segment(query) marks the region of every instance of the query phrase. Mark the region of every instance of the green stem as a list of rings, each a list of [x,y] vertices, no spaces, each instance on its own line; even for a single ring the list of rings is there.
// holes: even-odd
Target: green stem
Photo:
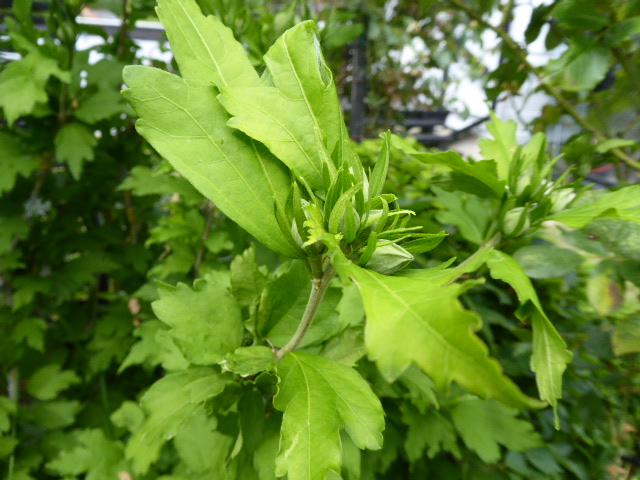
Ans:
[[[482,251],[486,248],[492,247],[497,245],[501,240],[503,236],[499,233],[487,241],[481,244],[479,248],[473,254],[460,264],[454,268],[459,268],[464,266],[469,263]],[[464,275],[464,273],[461,273],[446,284],[447,286],[454,283]]]
[[[199,249],[197,253],[195,262],[194,263],[194,275],[197,279],[200,275],[200,269],[204,256],[206,249],[206,242],[211,232],[213,222],[217,209],[216,205],[212,202],[208,200],[206,207],[208,211],[205,229],[201,237],[201,241]]]
[[[586,118],[582,116],[572,104],[553,86],[546,79],[543,71],[529,62],[526,51],[524,51],[516,41],[512,39],[504,29],[493,25],[483,18],[481,13],[477,12],[461,0],[448,0],[454,6],[465,12],[472,18],[498,35],[502,40],[514,53],[526,68],[536,76],[540,80],[540,85],[549,95],[553,97],[560,106],[582,127],[593,134],[596,139],[600,142],[607,140],[607,136],[590,123]],[[616,157],[635,169],[640,171],[640,162],[635,160],[620,149],[610,150]]]
[[[286,352],[295,350],[301,342],[310,328],[319,308],[325,293],[335,273],[333,266],[329,265],[329,267],[324,271],[320,277],[314,277],[312,280],[312,287],[308,302],[305,311],[298,327],[292,338],[285,346],[280,349],[276,350],[275,355],[277,359],[282,358]]]

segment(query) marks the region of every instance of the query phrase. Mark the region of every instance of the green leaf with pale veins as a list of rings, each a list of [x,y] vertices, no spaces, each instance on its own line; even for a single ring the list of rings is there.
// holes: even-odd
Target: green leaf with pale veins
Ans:
[[[191,84],[176,76],[157,69],[139,66],[129,66],[124,71],[124,79],[129,88],[122,92],[141,118],[136,125],[137,130],[164,157],[204,195],[213,201],[225,214],[272,250],[290,257],[297,257],[300,253],[282,234],[274,213],[277,207],[282,213],[291,184],[288,170],[262,146],[226,126],[228,115],[219,103],[213,87]]]
[[[513,287],[522,306],[515,314],[522,320],[530,318],[532,322],[533,334],[533,353],[530,364],[532,369],[536,374],[536,380],[540,397],[551,405],[556,413],[556,425],[558,424],[557,413],[557,400],[562,397],[562,377],[567,365],[573,357],[566,344],[544,312],[534,288],[525,272],[515,259],[500,251],[494,250],[487,262],[492,277],[504,281]]]
[[[492,159],[496,161],[498,177],[501,180],[507,180],[509,173],[510,165],[518,146],[516,136],[517,128],[517,124],[514,120],[509,120],[505,122],[501,121],[492,111],[491,116],[492,121],[486,124],[488,130],[494,138],[492,139],[484,138],[479,140],[482,154],[486,159]]]
[[[284,412],[278,455],[276,459],[276,475],[281,476],[287,474],[289,480],[325,480],[329,472],[339,473],[341,469],[342,455],[340,431],[344,428],[358,448],[379,449],[382,445],[382,431],[384,427],[383,411],[380,402],[367,383],[356,371],[344,365],[325,358],[299,352],[288,352],[277,366],[278,393],[274,399],[274,407]]]
[[[264,58],[273,86],[249,87],[221,87],[221,102],[233,116],[229,125],[242,131],[264,144],[299,176],[304,177],[313,188],[319,189],[323,187],[322,173],[323,165],[335,170],[330,157],[337,148],[337,161],[354,159],[348,139],[334,82],[320,51],[316,28],[313,22],[307,21],[285,32],[266,54]]]
[[[99,142],[92,131],[81,123],[76,122],[72,122],[61,128],[54,139],[56,156],[59,161],[66,162],[73,177],[77,180],[81,175],[84,162],[93,160],[95,156],[94,148]]]
[[[488,348],[473,332],[481,327],[481,318],[473,312],[464,309],[457,298],[467,287],[462,284],[443,285],[447,282],[436,271],[434,277],[391,277],[361,268],[347,260],[337,248],[332,247],[336,270],[343,276],[352,278],[360,289],[367,317],[365,332],[365,341],[369,358],[376,362],[381,372],[388,381],[396,380],[413,362],[431,377],[439,388],[446,389],[453,380],[481,397],[493,397],[508,405],[516,407],[538,408],[543,406],[542,402],[526,396],[519,389],[502,371],[500,364],[488,355]]]
[[[240,308],[237,301],[226,288],[212,282],[201,279],[194,283],[193,289],[184,284],[173,286],[161,283],[157,284],[160,299],[152,303],[153,311],[159,319],[171,327],[170,334],[185,356],[191,363],[202,365],[216,364],[223,359],[226,354],[235,350],[242,343],[244,328]]]
[[[213,84],[219,87],[228,86],[260,86],[260,80],[247,55],[243,45],[234,38],[233,32],[214,16],[205,17],[195,1],[173,0],[158,0],[157,15],[164,26],[182,76],[188,83],[209,86]]]
[[[230,378],[214,369],[205,367],[200,367],[180,372],[169,374],[153,384],[141,399],[142,407],[150,413],[141,428],[134,433],[126,448],[126,457],[132,461],[133,469],[136,473],[144,474],[152,463],[158,459],[161,446],[169,439],[175,436],[183,425],[202,405],[205,401],[220,394]]]
[[[494,463],[500,460],[501,455],[499,445],[502,445],[513,451],[521,451],[542,446],[542,440],[537,432],[533,428],[532,424],[524,420],[515,418],[519,411],[507,407],[495,401],[486,401],[476,398],[467,398],[455,404],[451,410],[452,419],[465,444],[479,455],[482,460],[487,463]]]
[[[571,228],[582,228],[594,219],[600,217],[606,217],[627,218],[640,224],[640,185],[631,185],[612,192],[604,193],[594,200],[569,209],[563,210],[548,217],[548,220],[554,220],[562,223]]]

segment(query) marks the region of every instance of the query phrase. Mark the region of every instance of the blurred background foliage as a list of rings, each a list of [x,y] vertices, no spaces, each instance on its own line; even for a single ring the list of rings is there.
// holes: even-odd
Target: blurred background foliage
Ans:
[[[5,477],[13,480],[54,478],[131,479],[123,445],[142,414],[134,402],[163,372],[182,367],[183,358],[149,307],[157,297],[155,281],[177,282],[228,274],[231,262],[254,242],[155,154],[134,131],[134,114],[120,96],[122,66],[148,62],[172,71],[176,68],[162,43],[152,59],[135,32],[141,22],[154,19],[153,0],[54,1],[2,1],[0,39],[0,367],[0,459]],[[637,179],[640,70],[640,0],[561,0],[536,5],[524,31],[516,33],[511,25],[517,5],[513,0],[330,1],[198,0],[203,12],[219,16],[245,45],[257,69],[266,50],[283,31],[308,17],[319,22],[323,50],[334,74],[354,137],[363,140],[357,148],[366,165],[373,165],[380,147],[376,134],[390,127],[403,134],[406,111],[469,111],[459,90],[469,78],[480,83],[490,105],[542,91],[549,101],[523,129],[540,132],[569,117],[577,131],[562,147],[564,165],[583,176],[599,169],[611,173],[612,189]],[[551,227],[513,240],[504,248],[518,259],[532,279],[550,317],[576,355],[565,375],[564,398],[560,406],[561,430],[554,430],[550,411],[525,413],[541,437],[535,448],[519,449],[517,441],[494,434],[489,452],[473,441],[463,422],[463,392],[435,396],[417,376],[391,386],[376,378],[365,361],[360,367],[383,400],[387,416],[384,449],[364,454],[360,478],[473,479],[632,479],[640,463],[640,306],[640,231],[625,221],[599,219],[581,230],[565,231]],[[446,191],[440,189],[443,171],[394,150],[387,187],[404,207],[416,211],[415,222],[434,234],[444,228],[451,234],[440,247],[417,261],[421,266],[434,266],[453,257],[464,258],[476,250],[472,237],[445,212],[455,210]],[[512,378],[525,387],[533,382],[527,363],[531,340],[514,316],[516,294],[491,278],[463,296],[465,305],[483,316],[481,336]],[[179,441],[165,449],[160,461],[144,478],[207,478]],[[102,10],[122,20],[111,29],[78,20]],[[282,260],[258,244],[255,257],[262,270],[273,271]],[[528,47],[541,40],[554,59],[538,65],[527,56]],[[426,148],[409,136],[404,141],[415,149]],[[496,408],[497,419],[510,416]]]

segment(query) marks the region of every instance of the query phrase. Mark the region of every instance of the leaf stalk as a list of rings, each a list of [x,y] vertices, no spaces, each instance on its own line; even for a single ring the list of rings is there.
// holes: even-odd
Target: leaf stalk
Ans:
[[[295,350],[299,345],[310,328],[329,285],[335,273],[333,266],[329,265],[319,277],[314,275],[312,279],[312,287],[306,308],[299,325],[296,331],[288,343],[283,347],[275,351],[276,360],[282,358],[286,352]],[[321,258],[321,256],[315,258]]]

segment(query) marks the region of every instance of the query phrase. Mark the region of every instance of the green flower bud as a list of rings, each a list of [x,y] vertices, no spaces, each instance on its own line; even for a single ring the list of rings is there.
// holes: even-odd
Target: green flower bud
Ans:
[[[507,237],[516,237],[524,234],[530,229],[530,222],[529,215],[525,207],[517,207],[508,211],[504,216],[502,222],[502,233]]]
[[[407,266],[415,258],[407,250],[396,244],[390,244],[388,245],[378,246],[364,267],[383,274],[391,274]]]
[[[572,188],[565,188],[563,189],[555,190],[551,195],[552,204],[551,213],[556,213],[562,210],[574,199],[576,195]]]

